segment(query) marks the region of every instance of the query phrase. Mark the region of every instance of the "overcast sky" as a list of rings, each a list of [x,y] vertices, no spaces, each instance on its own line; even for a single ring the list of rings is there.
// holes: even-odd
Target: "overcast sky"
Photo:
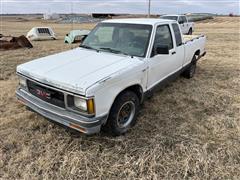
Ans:
[[[136,13],[143,14],[147,13],[147,8],[148,0],[84,0],[24,0],[0,0],[1,7],[0,10],[0,14],[13,13],[72,13],[90,13],[94,12],[103,13]],[[156,14],[177,13],[185,13],[192,12],[203,13],[207,12],[209,13],[228,14],[231,12],[235,14],[240,14],[239,6],[239,0],[151,0],[152,4],[151,8],[151,12]]]

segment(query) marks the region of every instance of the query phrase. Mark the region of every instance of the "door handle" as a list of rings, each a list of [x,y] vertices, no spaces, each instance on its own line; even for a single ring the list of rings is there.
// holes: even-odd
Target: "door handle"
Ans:
[[[171,53],[173,54],[172,55],[176,54],[176,51],[175,51]]]

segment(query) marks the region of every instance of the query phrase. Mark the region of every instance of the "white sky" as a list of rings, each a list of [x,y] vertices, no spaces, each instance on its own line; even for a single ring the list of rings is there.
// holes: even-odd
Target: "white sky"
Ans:
[[[90,13],[94,12],[103,13],[136,13],[143,14],[147,13],[148,0],[84,0],[24,0],[0,0],[0,14],[21,13],[55,13],[71,13],[73,10],[73,13]],[[235,14],[240,14],[240,4],[239,0],[151,0],[152,3],[151,10],[152,13],[162,14],[171,13],[186,13],[190,12],[209,13],[228,14],[231,12]]]

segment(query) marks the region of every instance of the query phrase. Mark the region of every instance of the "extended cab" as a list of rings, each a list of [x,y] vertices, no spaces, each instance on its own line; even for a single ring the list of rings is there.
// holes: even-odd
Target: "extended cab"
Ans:
[[[189,22],[187,17],[184,15],[164,15],[159,18],[164,19],[166,19],[178,21],[179,24],[182,32],[184,34],[192,35],[192,34],[194,30],[194,24],[193,22]]]
[[[17,66],[17,73],[19,77],[19,86],[16,92],[18,99],[32,110],[52,120],[87,134],[91,134],[96,133],[103,129],[115,135],[120,135],[125,133],[135,124],[140,105],[156,88],[161,86],[181,73],[188,78],[193,77],[198,59],[205,55],[205,48],[206,38],[204,35],[196,36],[182,36],[179,28],[179,24],[175,21],[158,19],[116,19],[114,20],[107,20],[100,23],[93,29],[78,48],[57,54],[45,57]]]

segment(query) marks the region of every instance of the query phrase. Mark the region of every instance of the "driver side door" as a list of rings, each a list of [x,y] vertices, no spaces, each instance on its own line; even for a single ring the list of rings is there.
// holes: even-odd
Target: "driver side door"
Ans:
[[[173,37],[171,32],[170,27],[167,23],[166,25],[160,25],[157,27],[151,56],[149,59],[148,81],[148,89],[150,89],[156,85],[168,76],[177,69],[179,65],[176,62],[176,57],[177,59],[176,52],[176,48],[173,41]],[[168,46],[169,52],[168,54],[154,54],[154,49],[157,45],[160,46]]]

